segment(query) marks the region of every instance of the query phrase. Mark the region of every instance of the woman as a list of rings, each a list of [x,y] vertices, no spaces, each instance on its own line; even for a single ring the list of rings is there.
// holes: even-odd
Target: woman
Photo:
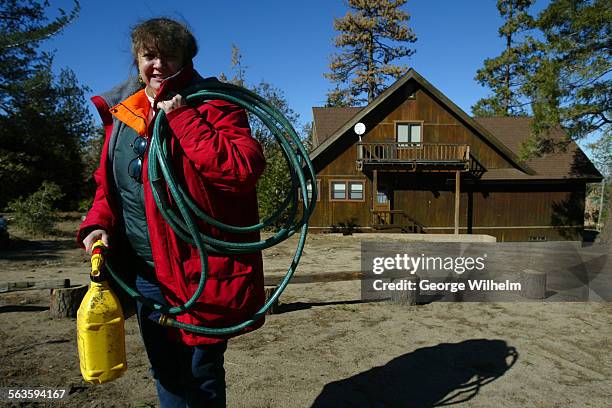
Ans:
[[[92,99],[102,118],[106,133],[100,166],[94,175],[98,186],[94,202],[78,233],[78,242],[89,252],[95,240],[102,239],[109,248],[109,261],[127,277],[133,275],[136,288],[146,297],[171,306],[182,305],[196,290],[200,277],[200,261],[197,249],[181,240],[163,219],[155,203],[147,172],[148,147],[154,118],[159,110],[164,110],[171,130],[169,154],[177,180],[188,190],[193,199],[204,211],[220,221],[234,225],[251,225],[258,222],[255,185],[266,164],[260,145],[251,136],[245,110],[221,100],[206,101],[196,106],[186,106],[185,92],[215,79],[202,79],[193,68],[192,61],[197,52],[196,39],[183,24],[164,18],[155,18],[137,25],[132,32],[132,51],[139,74],[139,82],[128,81],[107,94]],[[137,315],[162,407],[225,406],[225,374],[223,366],[223,354],[227,346],[227,338],[208,337],[158,325],[159,314],[137,302]],[[262,262],[260,253],[234,256],[209,255],[209,277],[202,295],[189,311],[176,317],[177,321],[211,327],[221,327],[237,324],[251,317],[264,303]],[[201,231],[216,238],[232,241],[251,241],[260,239],[257,234],[233,235],[200,223]],[[264,323],[262,319],[244,331],[256,329]]]

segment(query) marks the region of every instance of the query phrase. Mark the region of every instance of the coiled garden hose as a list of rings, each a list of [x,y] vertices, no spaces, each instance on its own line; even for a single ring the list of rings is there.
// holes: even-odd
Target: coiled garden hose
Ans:
[[[235,226],[222,223],[203,212],[175,179],[169,160],[168,147],[170,133],[164,111],[160,109],[155,120],[149,149],[148,174],[156,204],[164,219],[181,239],[197,247],[200,255],[201,275],[198,288],[183,305],[171,307],[160,304],[144,297],[124,282],[107,262],[108,270],[120,287],[132,297],[161,313],[160,324],[201,334],[218,336],[236,333],[260,319],[277,299],[286,287],[298,264],[303,251],[308,228],[308,220],[313,211],[317,198],[314,168],[296,132],[286,118],[263,98],[245,88],[221,82],[205,82],[185,98],[188,104],[196,106],[203,100],[224,100],[240,106],[260,119],[271,132],[281,147],[290,173],[292,187],[282,203],[274,213],[256,225],[246,226]],[[291,263],[285,276],[273,294],[251,318],[237,325],[219,328],[199,326],[179,322],[169,316],[186,312],[202,294],[208,278],[207,253],[214,253],[230,255],[256,252],[272,247],[294,235],[299,230],[299,240]],[[216,239],[200,232],[195,221],[195,216],[223,231],[233,233],[253,233],[273,224],[284,214],[288,215],[287,219],[274,235],[258,242],[232,242]],[[170,207],[166,195],[166,185],[175,204]],[[301,216],[297,217],[299,208],[298,189],[300,189],[302,209]],[[312,188],[307,189],[308,180]],[[310,198],[307,191],[312,191]]]

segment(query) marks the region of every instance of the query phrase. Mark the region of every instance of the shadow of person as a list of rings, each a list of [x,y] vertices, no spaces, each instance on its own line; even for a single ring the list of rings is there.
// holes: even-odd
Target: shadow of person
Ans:
[[[514,364],[518,358],[518,353],[515,348],[508,346],[504,340],[473,339],[457,343],[443,343],[435,346],[422,348],[393,359],[383,366],[374,368],[354,376],[327,384],[313,403],[312,407],[322,408],[333,407],[434,407],[458,404],[469,400],[477,395],[481,387],[504,375]]]
[[[31,312],[44,311],[49,310],[49,306],[31,305],[5,305],[0,307],[0,313],[19,312]]]
[[[311,309],[313,307],[321,307],[339,305],[350,305],[357,304],[370,303],[383,302],[388,299],[382,299],[366,300],[358,299],[356,300],[337,301],[327,302],[302,302],[280,303],[275,314],[289,313],[295,311]]]

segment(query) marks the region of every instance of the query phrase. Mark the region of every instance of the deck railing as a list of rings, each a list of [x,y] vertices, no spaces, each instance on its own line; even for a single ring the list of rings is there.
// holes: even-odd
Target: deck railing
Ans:
[[[407,162],[446,163],[452,162],[465,163],[469,162],[469,145],[455,144],[413,143],[382,142],[377,143],[358,143],[358,161],[365,163],[396,163]]]

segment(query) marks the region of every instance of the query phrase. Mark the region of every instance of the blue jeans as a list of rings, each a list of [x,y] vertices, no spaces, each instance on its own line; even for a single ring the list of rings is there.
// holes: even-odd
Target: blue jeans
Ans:
[[[224,360],[224,353],[227,347],[227,341],[218,344],[195,346],[188,346],[168,339],[168,329],[156,323],[159,318],[159,312],[155,312],[140,302],[137,302],[137,315],[144,344],[151,366],[151,371],[155,381],[161,408],[226,407],[226,398]],[[162,294],[150,268],[144,276],[138,275],[136,279],[136,288],[142,295],[159,303],[166,304]]]

